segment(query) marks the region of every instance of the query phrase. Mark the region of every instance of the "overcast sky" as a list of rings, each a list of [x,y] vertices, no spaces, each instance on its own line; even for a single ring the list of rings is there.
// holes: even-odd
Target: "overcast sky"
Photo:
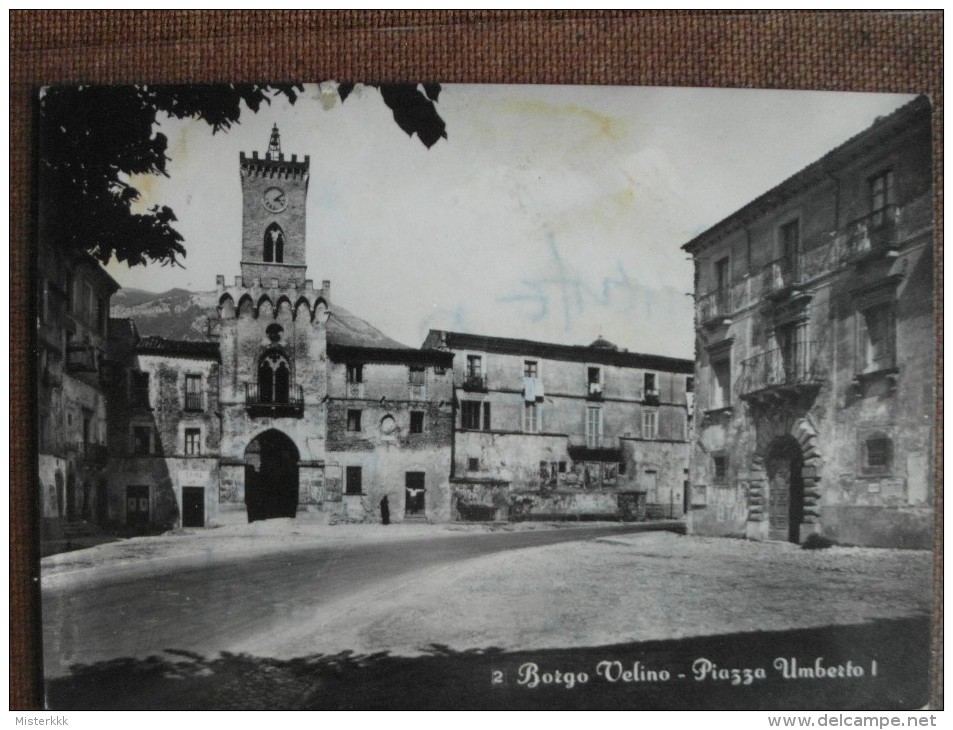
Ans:
[[[337,302],[405,344],[419,346],[428,329],[437,328],[583,345],[601,335],[630,350],[692,358],[692,266],[679,246],[913,97],[900,95],[811,92],[604,87],[509,86],[444,86],[437,106],[449,135],[429,150],[399,129],[375,88],[360,88],[342,105],[331,86],[310,86],[294,106],[278,100],[255,115],[245,111],[240,126],[213,136],[204,122],[162,122],[161,131],[169,137],[169,178],[136,178],[144,208],[159,203],[174,208],[188,253],[184,268],[110,266],[110,273],[124,286],[160,292],[176,286],[200,292],[215,289],[215,274],[238,275],[241,249],[241,194],[238,167],[239,152],[266,151],[272,124],[279,124],[283,153],[311,157],[307,219],[308,277],[332,282],[332,308]]]

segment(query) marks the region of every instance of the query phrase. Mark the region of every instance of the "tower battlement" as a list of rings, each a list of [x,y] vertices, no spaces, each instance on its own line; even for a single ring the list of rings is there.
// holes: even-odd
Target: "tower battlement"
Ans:
[[[274,154],[265,152],[264,157],[259,157],[259,153],[255,150],[250,157],[244,152],[240,152],[240,170],[243,175],[255,177],[281,177],[293,179],[301,179],[309,177],[310,155],[305,155],[303,160],[298,160],[298,154],[292,154],[288,160],[283,153]]]

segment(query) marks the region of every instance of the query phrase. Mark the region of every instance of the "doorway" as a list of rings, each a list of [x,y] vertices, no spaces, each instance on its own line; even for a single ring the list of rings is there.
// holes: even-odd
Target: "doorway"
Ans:
[[[204,495],[205,491],[203,487],[182,487],[182,527],[205,527]]]
[[[774,441],[769,449],[765,463],[768,479],[769,539],[799,543],[801,522],[803,518],[804,502],[802,472],[803,458],[800,446],[792,436],[785,436]]]
[[[425,518],[425,472],[406,472],[405,477],[405,518]]]
[[[129,485],[126,489],[126,524],[130,527],[144,527],[149,524],[150,508],[149,489],[149,485]]]
[[[287,517],[295,517],[298,503],[298,469],[299,455],[296,446],[288,436],[276,430],[270,430],[259,435],[247,447],[245,453],[245,497],[248,521]]]

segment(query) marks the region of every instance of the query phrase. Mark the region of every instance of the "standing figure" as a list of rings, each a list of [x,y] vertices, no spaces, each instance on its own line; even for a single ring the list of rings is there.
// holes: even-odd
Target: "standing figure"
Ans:
[[[386,525],[390,523],[390,517],[389,504],[388,497],[385,495],[380,502],[380,508],[381,514],[382,524]]]

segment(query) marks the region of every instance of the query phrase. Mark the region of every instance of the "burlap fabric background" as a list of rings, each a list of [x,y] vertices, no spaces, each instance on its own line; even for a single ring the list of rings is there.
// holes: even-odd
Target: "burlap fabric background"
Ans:
[[[341,80],[609,84],[826,89],[928,93],[933,98],[938,230],[942,232],[942,13],[908,13],[785,11],[654,11],[10,11],[11,344],[10,619],[11,709],[40,708],[42,695],[39,642],[36,525],[32,486],[34,465],[31,366],[30,238],[32,229],[31,173],[33,94],[37,86],[52,83],[95,83]],[[936,621],[933,660],[934,707],[942,703],[941,623]],[[937,286],[937,313],[941,318],[942,288]],[[940,587],[935,600],[937,618],[942,608]],[[937,551],[937,576],[941,576],[941,551]],[[938,527],[943,497],[937,499]]]

